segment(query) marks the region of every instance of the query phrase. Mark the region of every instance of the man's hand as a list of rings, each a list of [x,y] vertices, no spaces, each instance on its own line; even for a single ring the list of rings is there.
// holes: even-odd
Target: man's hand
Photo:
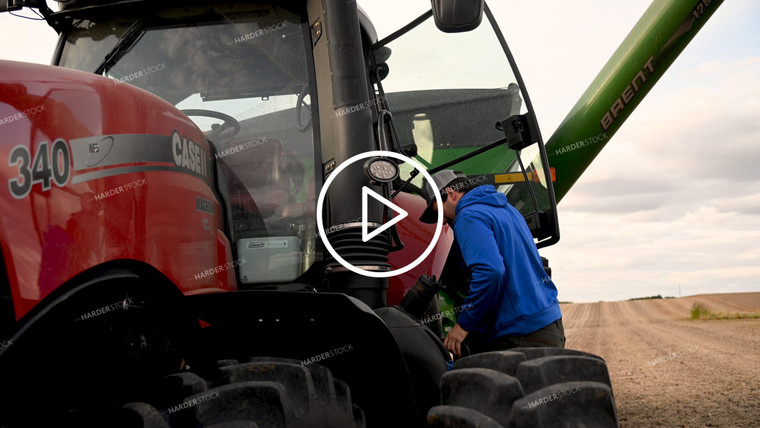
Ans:
[[[461,345],[467,336],[469,332],[465,330],[457,323],[447,335],[444,342],[444,346],[451,352],[460,358],[461,355]]]

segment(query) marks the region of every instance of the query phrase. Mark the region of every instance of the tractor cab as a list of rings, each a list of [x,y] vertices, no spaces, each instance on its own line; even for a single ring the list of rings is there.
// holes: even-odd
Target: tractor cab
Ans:
[[[203,131],[213,149],[206,159],[215,165],[218,197],[224,208],[227,231],[236,259],[245,258],[250,262],[240,268],[238,282],[242,288],[274,283],[309,282],[303,276],[324,259],[316,221],[317,195],[326,177],[348,155],[370,150],[391,150],[413,158],[431,172],[445,168],[458,169],[471,176],[474,184],[494,184],[523,213],[540,246],[557,242],[558,232],[551,177],[531,106],[514,62],[490,10],[459,16],[440,5],[380,41],[366,14],[359,8],[359,36],[353,43],[360,45],[364,72],[349,64],[338,45],[344,40],[326,30],[336,26],[328,17],[310,16],[308,4],[204,3],[176,7],[126,2],[94,5],[89,2],[71,1],[48,19],[62,33],[55,64],[109,77],[115,86],[127,84],[146,90],[178,108]],[[360,213],[342,208],[355,189],[345,185],[339,195],[329,195],[325,229],[359,224]],[[421,200],[422,177],[407,164],[400,163],[401,174],[385,193]],[[376,251],[395,250],[390,232]],[[366,262],[376,269],[389,269],[386,262]],[[354,173],[350,181],[368,183],[367,177]],[[325,52],[318,41],[327,38],[329,43]],[[189,147],[184,151],[177,156],[195,155]],[[426,267],[414,273],[436,273]],[[375,218],[386,215],[376,208]],[[401,285],[405,292],[412,284]]]

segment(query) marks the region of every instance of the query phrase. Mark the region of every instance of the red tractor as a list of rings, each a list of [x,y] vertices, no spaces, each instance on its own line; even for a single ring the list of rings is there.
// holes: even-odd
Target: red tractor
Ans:
[[[607,366],[601,358],[578,351],[549,348],[528,348],[464,357],[455,362],[442,344],[441,316],[459,309],[467,280],[447,225],[438,232],[417,220],[425,204],[421,170],[384,152],[412,158],[431,173],[448,167],[464,171],[477,183],[495,184],[524,215],[540,248],[559,240],[552,172],[526,89],[493,15],[482,1],[433,1],[432,9],[382,41],[356,2],[343,0],[259,2],[68,0],[54,13],[41,1],[11,1],[0,4],[3,11],[34,6],[61,36],[51,67],[0,60],[0,171],[7,186],[0,193],[0,303],[0,373],[7,395],[0,405],[0,426],[331,426],[618,426]],[[370,189],[409,213],[408,218],[384,229],[393,216],[387,205],[372,200],[362,209],[363,189]],[[451,66],[418,66],[408,58],[423,54]],[[440,306],[436,294],[442,286],[452,298]],[[367,229],[381,232],[364,240]]]

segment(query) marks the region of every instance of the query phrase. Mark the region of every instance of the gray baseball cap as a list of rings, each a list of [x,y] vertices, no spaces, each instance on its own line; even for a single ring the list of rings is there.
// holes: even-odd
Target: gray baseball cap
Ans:
[[[427,201],[427,206],[420,217],[420,221],[424,223],[433,224],[437,222],[437,213],[433,209],[433,205],[436,201],[433,187],[425,179],[424,186],[425,198]],[[462,178],[467,179],[466,175],[460,171],[448,170],[442,170],[432,175],[435,187],[442,195],[445,188],[451,184],[454,180]]]

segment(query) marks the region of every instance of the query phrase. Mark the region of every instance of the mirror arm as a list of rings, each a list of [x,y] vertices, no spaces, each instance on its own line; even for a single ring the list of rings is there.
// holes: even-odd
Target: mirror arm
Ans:
[[[376,49],[385,45],[400,37],[420,24],[429,18],[433,15],[432,9],[427,11],[400,29],[383,39],[375,43],[372,47],[372,49]]]

